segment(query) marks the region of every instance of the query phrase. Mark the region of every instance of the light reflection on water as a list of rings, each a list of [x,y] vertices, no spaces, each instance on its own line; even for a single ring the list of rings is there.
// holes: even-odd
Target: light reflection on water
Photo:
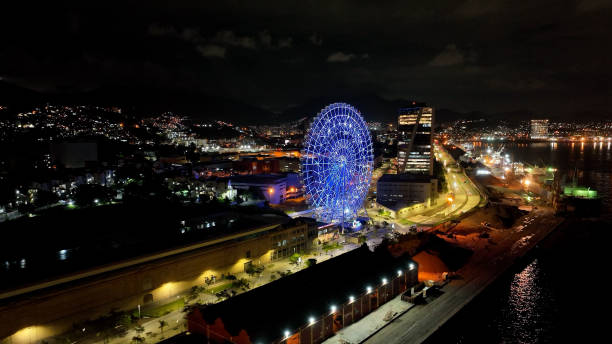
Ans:
[[[426,344],[449,343],[465,344],[478,343],[599,343],[609,336],[609,317],[606,283],[597,283],[606,279],[602,277],[609,268],[609,262],[604,258],[612,238],[612,234],[607,230],[612,223],[602,221],[570,220],[540,244],[538,248],[490,286],[425,342]]]
[[[426,341],[427,344],[448,343],[599,343],[602,336],[607,336],[609,313],[604,304],[607,297],[605,286],[601,288],[593,287],[583,276],[596,276],[594,280],[604,280],[602,271],[608,271],[608,261],[604,257],[612,241],[609,222],[591,224],[581,221],[573,223],[563,230],[556,231],[557,237],[547,248],[541,247],[527,266],[497,281]],[[603,200],[602,218],[612,219],[612,143],[592,145],[588,144],[559,142],[555,144],[544,143],[522,144],[505,143],[504,153],[510,153],[512,159],[542,166],[550,164],[565,172],[577,170],[580,184],[596,189]],[[474,144],[475,150],[498,149],[500,144]]]
[[[523,343],[534,343],[543,337],[542,330],[546,329],[546,318],[542,316],[555,301],[552,295],[546,292],[542,285],[542,272],[537,258],[519,273],[514,275],[510,284],[507,302],[501,312],[501,317],[497,319],[496,324],[500,332],[500,337],[505,341]]]

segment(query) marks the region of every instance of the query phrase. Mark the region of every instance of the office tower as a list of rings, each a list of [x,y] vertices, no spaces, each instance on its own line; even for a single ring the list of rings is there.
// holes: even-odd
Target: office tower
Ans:
[[[434,109],[428,106],[424,103],[419,103],[413,102],[411,107],[401,108],[399,111],[397,139],[398,139],[398,173],[422,174],[429,175],[433,175],[433,159],[432,150],[433,140],[432,129],[434,121]]]

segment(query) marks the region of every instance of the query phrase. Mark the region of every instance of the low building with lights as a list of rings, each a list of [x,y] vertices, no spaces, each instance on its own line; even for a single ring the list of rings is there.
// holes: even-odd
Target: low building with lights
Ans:
[[[413,206],[417,204],[422,204],[427,207],[433,205],[438,196],[437,179],[427,175],[401,174],[385,174],[377,181],[377,193],[376,200],[378,204],[395,211],[407,207]]]
[[[11,289],[4,286],[0,289],[0,337],[12,344],[24,344],[38,342],[71,329],[75,323],[106,316],[115,311],[133,311],[139,307],[144,311],[150,306],[176,299],[195,286],[206,286],[206,282],[212,280],[220,281],[224,275],[243,273],[253,266],[260,266],[308,249],[313,241],[312,235],[316,235],[316,223],[272,213],[250,214],[224,212],[195,218],[186,218],[181,224],[178,235],[187,238],[209,233],[205,241],[193,241],[181,246],[169,247],[163,250],[102,265],[94,265],[88,268],[55,275],[24,284],[11,280]],[[73,250],[62,250],[57,253],[61,263],[71,262]],[[15,266],[17,270],[30,268],[31,262],[24,259]]]
[[[260,190],[266,201],[267,201],[271,204],[279,204],[284,202],[287,197],[287,176],[280,174],[268,174],[266,175],[242,175],[230,177],[231,187],[238,190],[242,189],[243,190],[255,189]]]
[[[534,140],[549,139],[549,134],[548,130],[549,128],[549,119],[532,119],[530,122],[530,139]]]

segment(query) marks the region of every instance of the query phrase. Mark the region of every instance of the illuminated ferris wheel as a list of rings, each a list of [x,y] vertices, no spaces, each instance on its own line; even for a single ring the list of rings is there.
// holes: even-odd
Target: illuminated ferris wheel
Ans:
[[[373,153],[372,142],[368,128],[359,111],[352,106],[344,103],[334,103],[324,108],[314,120],[304,141],[304,148],[301,156],[302,174],[307,200],[320,220],[328,222],[345,222],[356,218],[358,210],[362,207],[370,185],[373,167]]]

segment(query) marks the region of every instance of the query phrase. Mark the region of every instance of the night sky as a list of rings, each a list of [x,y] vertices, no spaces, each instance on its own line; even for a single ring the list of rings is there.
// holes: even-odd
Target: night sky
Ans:
[[[459,111],[476,110],[494,112],[528,109],[537,113],[568,116],[586,112],[605,118],[610,115],[612,88],[612,0],[501,1],[497,0],[447,1],[195,1],[80,1],[73,4],[49,1],[45,5],[21,4],[22,8],[3,9],[0,21],[0,78],[3,82],[43,92],[85,92],[104,87],[122,87],[135,90],[153,88],[175,93],[185,92],[225,97],[277,112],[321,96],[371,94],[390,99],[416,99]]]

